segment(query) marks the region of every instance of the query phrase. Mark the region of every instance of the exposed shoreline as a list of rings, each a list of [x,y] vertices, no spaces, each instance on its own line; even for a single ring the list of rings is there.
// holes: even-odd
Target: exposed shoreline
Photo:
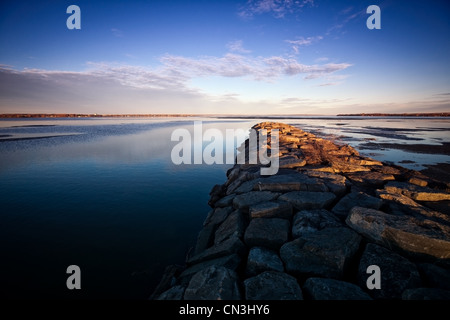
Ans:
[[[286,124],[266,122],[254,126],[255,129],[280,130],[280,171],[274,176],[260,176],[259,165],[236,165],[228,171],[226,183],[213,187],[209,204],[212,208],[205,221],[195,246],[190,253],[184,266],[169,266],[151,298],[167,300],[197,300],[236,299],[240,300],[329,299],[450,299],[450,217],[446,212],[450,202],[450,183],[439,178],[439,167],[430,167],[423,173],[398,166],[386,164],[361,155],[353,148],[346,145],[338,145]],[[378,265],[381,270],[381,289],[369,290],[366,285],[368,265]]]

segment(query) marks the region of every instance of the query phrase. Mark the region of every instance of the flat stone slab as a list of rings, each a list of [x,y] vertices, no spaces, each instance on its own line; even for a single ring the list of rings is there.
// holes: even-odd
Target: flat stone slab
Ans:
[[[320,192],[298,191],[294,191],[283,194],[279,197],[279,201],[280,200],[286,201],[292,204],[295,208],[299,210],[310,209],[317,209],[326,208],[330,206],[336,198],[334,194],[330,192]]]
[[[275,218],[291,219],[293,213],[293,209],[291,204],[287,202],[283,201],[270,201],[256,204],[249,207],[249,213],[251,218],[272,218],[277,217]]]
[[[380,269],[380,276],[381,284],[380,289],[372,289],[369,293],[373,298],[380,299],[400,299],[404,290],[411,288],[419,287],[421,283],[420,276],[416,265],[411,262],[407,259],[392,251],[378,245],[369,242],[366,247],[364,252],[361,258],[358,270],[358,282],[361,287],[366,286],[367,280],[370,276],[367,272],[367,268],[372,265],[377,265]]]
[[[290,222],[284,219],[274,218],[267,219],[265,218],[257,218],[251,220],[250,223],[245,232],[244,239],[246,244],[251,247],[254,246],[261,246],[273,249],[278,249],[288,240],[290,228]]]
[[[383,200],[366,194],[362,192],[351,192],[345,196],[333,207],[332,212],[341,217],[347,217],[351,209],[356,206],[370,208],[374,209],[378,209],[383,205]]]
[[[433,201],[450,200],[450,193],[416,185],[404,182],[392,181],[394,182],[388,182],[385,186],[385,190],[390,193],[402,194],[414,200],[419,201]]]
[[[184,296],[184,300],[240,300],[241,298],[238,286],[238,278],[235,272],[226,268],[222,267],[211,266],[211,267],[202,270],[194,275],[185,291]]]
[[[391,174],[387,174],[379,172],[375,172],[371,171],[372,172],[359,172],[348,174],[347,177],[353,181],[360,183],[367,186],[372,186],[379,187],[384,185],[387,181],[391,181],[395,180],[395,177]]]
[[[358,207],[354,207],[346,220],[347,225],[370,240],[401,252],[414,256],[444,259],[450,259],[450,229],[442,224],[429,220],[419,220],[413,217],[405,216],[390,215],[377,210]]]
[[[268,191],[251,191],[251,192],[240,194],[236,196],[233,200],[233,206],[236,208],[241,208],[245,209],[252,205],[262,202],[270,201],[275,199],[279,197],[280,193],[276,193]]]
[[[303,297],[301,289],[295,278],[285,273],[272,271],[267,271],[257,276],[248,279],[244,281],[245,293],[246,300],[303,300]]]
[[[342,278],[344,271],[358,249],[360,244],[361,238],[357,233],[345,227],[339,228],[328,228],[312,233],[306,235],[283,245],[280,250],[280,256],[285,265],[285,269],[290,273],[299,276],[316,276],[339,279]]]
[[[214,244],[218,244],[232,237],[242,238],[244,233],[245,225],[243,214],[240,210],[236,210],[230,214],[227,218],[216,230],[214,240]]]
[[[292,230],[292,237],[297,238],[313,232],[314,232],[330,227],[342,227],[343,225],[337,217],[332,213],[324,209],[313,209],[311,210],[304,210],[300,211],[294,216]]]
[[[307,294],[311,299],[316,300],[371,300],[373,299],[358,286],[351,283],[333,279],[319,278],[315,278],[313,277],[306,280],[303,288],[306,296]]]
[[[254,276],[265,271],[276,271],[283,272],[284,270],[283,264],[277,253],[275,251],[262,247],[253,247],[250,251],[248,257],[246,269],[246,274],[249,276]]]

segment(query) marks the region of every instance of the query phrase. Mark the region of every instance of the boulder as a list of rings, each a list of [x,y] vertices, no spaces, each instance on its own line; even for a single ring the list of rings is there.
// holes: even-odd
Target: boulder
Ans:
[[[402,297],[403,300],[450,300],[450,291],[436,288],[417,288],[413,289],[408,289],[403,292]]]
[[[368,195],[362,192],[351,192],[345,196],[333,207],[332,212],[341,217],[346,218],[352,208],[356,206],[375,209],[379,209],[383,202],[381,199]]]
[[[214,240],[214,244],[218,244],[232,237],[242,238],[244,231],[245,227],[245,223],[243,215],[240,210],[236,210],[230,214],[227,218],[216,230]]]
[[[246,250],[245,246],[241,240],[237,237],[232,237],[224,241],[211,247],[200,253],[189,258],[187,262],[189,266],[190,265],[198,263],[204,261],[226,256],[231,255],[234,253],[241,254]]]
[[[305,173],[311,177],[315,177],[320,179],[324,181],[325,185],[328,187],[329,191],[330,191],[339,196],[343,196],[347,191],[347,180],[345,176],[331,173],[327,172],[309,170]]]
[[[423,280],[426,285],[429,286],[443,289],[450,290],[450,270],[440,267],[434,264],[427,263],[423,263],[418,265]]]
[[[283,194],[279,197],[279,201],[280,200],[286,201],[292,204],[295,208],[299,210],[328,208],[334,201],[336,197],[333,193],[329,192],[320,192],[298,191],[294,191]]]
[[[278,255],[275,251],[262,247],[253,247],[250,251],[248,257],[246,269],[246,274],[249,276],[253,276],[265,271],[276,271],[283,272],[284,270],[283,264],[280,259]]]
[[[248,246],[261,246],[273,249],[278,249],[288,240],[289,234],[290,225],[289,221],[284,219],[274,218],[255,218],[257,219],[252,219],[248,227],[245,232],[244,238],[245,242]]]
[[[357,233],[346,227],[338,228],[326,228],[316,232],[307,234],[297,239],[283,245],[280,250],[280,256],[285,265],[285,269],[290,273],[299,276],[314,276],[341,279],[349,263],[359,248],[361,238]]]
[[[290,203],[283,201],[267,201],[269,202],[264,202],[249,206],[249,213],[251,218],[276,218],[291,219],[293,213],[292,206]]]
[[[391,181],[395,180],[394,176],[391,174],[387,174],[379,172],[374,171],[366,172],[362,171],[364,172],[360,172],[352,173],[348,174],[347,177],[354,182],[356,182],[366,186],[375,187],[382,187],[387,181]]]
[[[330,227],[341,227],[343,226],[339,219],[335,215],[328,211],[324,209],[315,209],[311,210],[304,210],[297,212],[293,219],[292,234],[292,238],[297,238],[312,232],[314,232]]]
[[[307,295],[313,300],[372,300],[370,296],[366,293],[359,287],[356,285],[351,283],[333,279],[315,278],[308,278],[305,283],[303,287],[306,296]]]
[[[285,273],[273,271],[267,271],[244,281],[245,293],[245,298],[248,300],[303,300],[302,292],[300,287],[295,278]]]
[[[386,184],[385,186],[385,190],[390,193],[398,194],[402,194],[414,200],[419,201],[433,201],[450,200],[450,193],[443,191],[433,189],[426,187],[424,187],[409,183],[393,181]]]
[[[318,191],[324,192],[328,191],[327,186],[321,181],[315,178],[311,178],[306,175],[298,173],[292,174],[280,174],[271,176],[263,179],[259,179],[254,185],[253,190],[262,191],[273,191],[277,192],[296,191]]]
[[[223,207],[232,206],[234,197],[237,196],[234,194],[230,194],[226,196],[222,198],[221,198],[215,202],[214,206],[217,208],[218,207]]]
[[[347,225],[365,237],[372,241],[413,257],[446,259],[450,259],[450,232],[449,228],[436,222],[428,220],[419,220],[413,217],[392,215],[376,210],[359,207],[354,207],[346,220]]]
[[[238,278],[235,272],[226,268],[222,267],[211,266],[211,267],[202,270],[195,274],[190,281],[188,286],[185,291],[184,296],[184,300],[240,300],[241,297],[238,286]]]
[[[270,201],[276,199],[281,194],[268,191],[252,191],[250,192],[241,194],[236,196],[233,200],[233,206],[236,208],[241,208],[245,209],[249,207],[251,205],[256,204],[261,202]]]
[[[361,258],[358,270],[358,282],[361,287],[367,287],[367,279],[372,275],[367,273],[367,270],[370,265],[377,265],[380,269],[381,288],[379,289],[374,288],[369,292],[371,296],[377,299],[400,299],[403,291],[407,289],[419,287],[421,283],[420,276],[416,266],[411,262],[405,258],[394,252],[378,245],[372,243],[368,243]]]
[[[207,260],[193,265],[184,270],[178,278],[183,279],[189,278],[194,274],[202,270],[211,266],[224,267],[231,270],[236,271],[240,264],[242,259],[238,254],[235,253],[230,255],[210,260]]]
[[[216,226],[223,222],[233,210],[234,209],[230,206],[226,207],[220,207],[215,209],[210,212],[204,222],[204,226],[208,225],[212,225]]]

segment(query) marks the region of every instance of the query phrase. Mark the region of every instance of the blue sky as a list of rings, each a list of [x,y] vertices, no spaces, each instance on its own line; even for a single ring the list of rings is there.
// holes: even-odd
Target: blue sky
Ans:
[[[446,1],[390,1],[382,0],[360,1],[278,0],[211,1],[2,1],[0,5],[0,113],[34,112],[39,113],[166,113],[279,114],[327,114],[373,112],[450,112],[450,3]],[[81,10],[81,30],[69,30],[66,26],[67,6],[77,4]],[[367,7],[374,4],[381,8],[381,30],[370,30],[366,27]]]

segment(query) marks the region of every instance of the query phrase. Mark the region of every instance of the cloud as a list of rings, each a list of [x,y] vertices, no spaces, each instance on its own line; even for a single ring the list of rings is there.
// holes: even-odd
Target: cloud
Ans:
[[[325,35],[329,35],[334,32],[341,31],[342,31],[347,24],[353,20],[358,20],[365,17],[366,13],[365,9],[359,9],[355,12],[351,12],[353,11],[353,7],[347,7],[338,13],[338,15],[337,19],[339,19],[339,22],[334,24],[332,27],[328,28],[327,33],[326,31]]]
[[[298,48],[301,46],[308,46],[315,42],[322,40],[324,38],[321,36],[318,36],[314,37],[307,37],[306,39],[302,37],[296,40],[286,40],[284,41],[292,45],[292,48],[297,55],[299,52]]]
[[[261,57],[251,57],[228,53],[222,57],[213,57],[209,56],[198,58],[192,58],[168,55],[164,56],[161,60],[165,68],[173,74],[182,75],[186,77],[206,77],[211,76],[234,77],[240,77],[249,78],[258,81],[273,81],[282,76],[292,76],[304,74],[304,79],[315,79],[347,68],[352,65],[348,63],[331,63],[320,65],[309,65],[303,64],[294,59],[281,56]]]
[[[245,6],[241,7],[237,14],[244,19],[247,19],[259,14],[270,13],[276,18],[283,18],[286,14],[295,12],[300,10],[307,5],[311,6],[315,5],[313,0],[253,0],[249,0]]]
[[[119,37],[120,38],[124,36],[123,31],[116,28],[112,28],[111,31],[112,33],[115,37]]]
[[[251,50],[248,50],[243,47],[243,41],[241,40],[234,40],[236,41],[232,41],[227,44],[227,48],[232,52],[247,54],[245,53],[251,53]]]

